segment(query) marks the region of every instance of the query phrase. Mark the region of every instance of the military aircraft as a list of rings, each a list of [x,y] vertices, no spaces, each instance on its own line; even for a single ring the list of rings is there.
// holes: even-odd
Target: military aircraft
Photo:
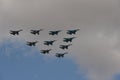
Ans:
[[[43,31],[43,29],[39,29],[41,30],[30,30],[32,34],[37,35],[35,34],[39,35],[40,31]]]
[[[56,55],[55,56],[59,58],[63,57],[61,58],[63,58],[65,54],[68,54],[68,52],[64,52],[66,53],[56,53]]]
[[[27,45],[30,46],[36,46],[36,42],[37,43],[39,42],[37,41],[33,42],[27,42]]]
[[[73,44],[69,44],[67,45],[61,45],[58,47],[64,50],[65,49],[69,49],[67,48]]]
[[[74,30],[67,30],[67,34],[72,35],[73,34],[77,34],[75,33],[81,29],[76,29]]]
[[[62,38],[64,39],[63,42],[68,42],[66,43],[71,42],[72,42],[73,39],[77,37],[72,37],[70,38]]]
[[[61,32],[61,30],[56,30],[58,31],[49,31],[49,35],[58,35],[59,32]]]
[[[17,31],[10,30],[10,34],[15,35],[19,35],[19,32],[24,30],[21,29],[19,30],[15,30]]]
[[[43,54],[47,54],[45,53],[49,54],[49,52],[53,49],[47,49],[45,50],[41,50],[42,55]]]
[[[51,41],[44,41],[44,45],[50,46],[48,45],[53,45],[53,43],[57,40],[53,40]]]

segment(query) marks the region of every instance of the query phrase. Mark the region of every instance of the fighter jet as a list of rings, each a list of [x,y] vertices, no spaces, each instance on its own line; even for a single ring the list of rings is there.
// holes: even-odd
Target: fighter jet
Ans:
[[[56,30],[58,31],[49,31],[49,35],[54,35],[52,36],[57,35],[58,35],[59,32],[61,32],[61,30]]]
[[[47,49],[45,50],[41,50],[41,53],[44,54],[49,54],[49,52],[53,49]]]
[[[81,29],[76,29],[74,30],[67,30],[67,34],[72,35],[73,34],[77,34],[75,33]]]
[[[44,41],[44,45],[50,46],[48,45],[53,45],[53,43],[57,40],[53,40],[51,41]]]
[[[69,49],[67,48],[73,44],[69,44],[67,45],[61,45],[58,47],[64,50],[65,49]]]
[[[55,56],[59,58],[63,58],[65,54],[68,54],[68,52],[64,52],[66,53],[56,53],[56,55]]]
[[[63,42],[68,42],[66,43],[71,42],[72,42],[73,39],[77,37],[72,37],[70,38],[62,38],[64,39]]]
[[[10,30],[10,34],[15,35],[19,35],[19,32],[24,30],[21,29],[19,30],[15,30],[17,31]]]
[[[41,30],[30,30],[31,32],[31,34],[37,35],[35,34],[39,35],[40,31],[43,31],[43,29],[39,29]]]
[[[37,43],[39,42],[37,41],[33,42],[27,42],[27,45],[30,46],[36,46],[36,42]]]

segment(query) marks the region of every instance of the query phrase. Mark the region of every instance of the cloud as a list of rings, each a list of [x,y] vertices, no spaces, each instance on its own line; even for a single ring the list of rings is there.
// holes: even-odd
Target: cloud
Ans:
[[[88,79],[93,80],[110,80],[114,74],[116,74],[120,72],[120,62],[119,64],[120,58],[120,35],[119,37],[120,31],[120,22],[119,24],[120,20],[119,14],[120,16],[120,12],[119,8],[120,8],[118,0],[66,0],[30,0],[32,1],[24,0],[0,0],[1,7],[0,10],[0,34],[1,40],[4,40],[4,38],[11,38],[11,37],[8,32],[11,29],[16,29],[23,28],[24,30],[19,37],[16,38],[22,39],[27,41],[28,40],[40,39],[41,42],[47,39],[51,39],[51,37],[49,37],[47,33],[49,30],[56,29],[60,29],[64,30],[63,32],[67,29],[72,29],[80,27],[81,31],[76,35],[78,38],[74,40],[73,46],[71,46],[70,51],[69,51],[71,55],[68,55],[71,57],[75,59],[77,64],[81,66],[86,71]],[[38,28],[40,28],[38,27],[46,29],[45,30],[41,35],[42,39],[37,36],[38,37],[32,38],[35,36],[33,36],[28,33],[30,29]],[[67,35],[63,34],[62,32],[58,39],[58,36],[56,39],[60,40]],[[58,44],[61,43],[59,40]],[[57,47],[55,45],[53,48]]]

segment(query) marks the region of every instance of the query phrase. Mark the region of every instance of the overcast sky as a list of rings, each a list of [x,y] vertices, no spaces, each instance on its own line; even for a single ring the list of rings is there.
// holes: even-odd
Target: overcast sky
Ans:
[[[120,34],[120,9],[119,11],[120,5],[120,1],[118,0],[28,0],[0,0],[0,41],[2,42],[7,38],[14,38],[9,34],[9,30],[14,29],[24,29],[24,30],[17,39],[18,38],[23,40],[23,42],[30,39],[31,40],[37,39],[41,40],[50,39],[50,38],[47,34],[48,30],[53,30],[62,29],[64,33],[61,33],[59,37],[54,37],[58,40],[60,40],[64,37],[66,37],[65,30],[70,29],[79,28],[81,29],[76,36],[79,37],[74,40],[74,41],[69,51],[72,55],[68,55],[71,59],[75,59],[76,63],[85,71],[87,76],[89,80],[112,80],[112,77],[116,74],[120,73]],[[44,28],[44,32],[40,34],[42,38],[37,37],[35,38],[28,33],[30,29],[37,29],[40,28]],[[56,45],[52,47],[56,49]],[[56,44],[58,44],[61,42],[59,41],[60,42]]]

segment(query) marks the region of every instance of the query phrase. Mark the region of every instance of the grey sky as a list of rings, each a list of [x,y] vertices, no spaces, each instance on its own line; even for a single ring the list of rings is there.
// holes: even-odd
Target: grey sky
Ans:
[[[29,29],[38,28],[40,27],[46,29],[46,32],[43,32],[46,33],[48,29],[49,30],[54,29],[62,29],[67,30],[65,29],[81,28],[81,30],[78,34],[79,38],[76,39],[75,42],[70,51],[71,52],[71,56],[69,57],[73,57],[76,58],[76,62],[84,68],[87,72],[88,77],[92,80],[110,80],[113,74],[117,74],[120,70],[120,62],[119,64],[120,58],[120,50],[119,52],[120,46],[120,35],[119,37],[120,31],[120,12],[119,8],[120,8],[118,0],[30,0],[32,1],[24,0],[0,0],[0,33],[1,40],[4,38],[9,37],[8,33],[9,29],[11,29],[16,28],[14,29],[22,28],[26,30],[20,35],[20,38],[33,39],[27,32]],[[49,37],[45,34],[44,33],[43,40],[47,37]],[[64,34],[59,38],[63,37]],[[65,26],[67,27],[62,27]],[[76,27],[71,27],[74,26]]]

